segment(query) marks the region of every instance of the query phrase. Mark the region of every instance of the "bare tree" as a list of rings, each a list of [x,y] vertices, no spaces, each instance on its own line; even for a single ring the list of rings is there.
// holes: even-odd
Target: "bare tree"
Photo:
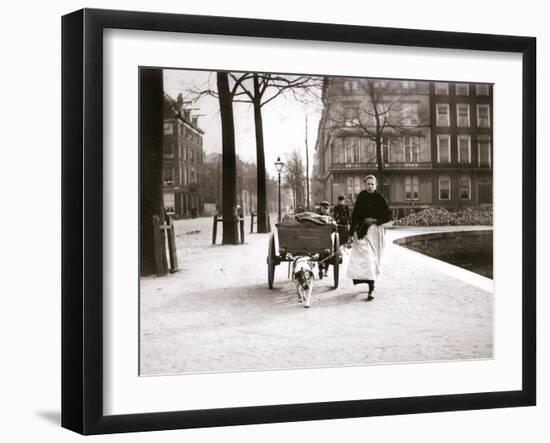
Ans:
[[[237,203],[241,205],[246,215],[252,211],[255,204],[256,182],[256,167],[255,163],[244,161],[236,154],[237,180]],[[217,207],[221,207],[223,199],[222,194],[223,187],[222,182],[223,171],[221,167],[222,161],[222,155],[217,155],[204,162],[204,183],[205,201],[211,203],[215,203]]]
[[[267,213],[267,193],[263,127],[262,108],[280,96],[289,95],[295,100],[306,103],[318,100],[322,82],[322,77],[308,76],[298,76],[251,72],[245,73],[229,73],[232,97],[234,103],[250,103],[253,108],[255,129],[257,166],[256,172],[257,196],[258,232],[268,232]],[[189,89],[186,94],[193,102],[205,95],[218,96],[218,91],[212,89],[207,81],[206,83]]]
[[[355,134],[366,137],[373,145],[374,149],[365,151],[363,161],[377,164],[377,173],[379,182],[382,182],[384,173],[384,164],[387,163],[389,154],[388,149],[384,150],[385,142],[389,134],[411,134],[421,127],[418,120],[411,117],[412,109],[405,99],[411,94],[396,85],[401,83],[385,80],[371,79],[369,78],[350,81],[356,94],[361,94],[366,98],[359,101],[350,100],[350,104],[344,106],[343,111],[328,110],[330,122],[328,132],[325,137],[325,147],[332,143],[334,136],[343,129]],[[336,80],[327,77],[328,82]]]
[[[256,164],[242,160],[237,155],[237,167],[238,175],[237,179],[238,181],[237,186],[239,198],[241,199],[241,205],[247,215],[251,212],[256,212],[252,209],[254,206],[253,201],[256,202],[256,193],[257,189],[256,182]]]
[[[292,192],[294,208],[303,207],[304,205],[305,168],[301,154],[297,149],[293,149],[286,159],[284,170],[285,186],[287,186]]]
[[[253,104],[256,144],[257,166],[257,196],[258,232],[268,232],[269,228],[267,224],[267,194],[262,113],[262,108],[269,103],[285,93],[290,93],[297,101],[307,101],[318,97],[322,79],[314,76],[295,76],[253,72],[237,75],[231,74],[240,91],[239,95],[245,95],[245,100],[239,99],[235,101],[247,102]]]
[[[162,181],[163,149],[163,77],[161,69],[141,69],[140,74],[140,107],[139,111],[140,127],[140,191],[141,195],[140,206],[140,275],[163,274],[167,272],[165,258],[160,269],[157,268],[155,257],[155,248],[153,222],[153,217],[157,216],[164,222],[163,186]]]
[[[222,179],[223,183],[222,215],[223,219],[223,233],[222,244],[238,244],[238,237],[236,211],[236,193],[237,189],[235,139],[233,111],[233,95],[229,87],[228,76],[227,72],[218,72],[217,76],[218,96],[219,100],[222,129],[222,161],[224,166]]]

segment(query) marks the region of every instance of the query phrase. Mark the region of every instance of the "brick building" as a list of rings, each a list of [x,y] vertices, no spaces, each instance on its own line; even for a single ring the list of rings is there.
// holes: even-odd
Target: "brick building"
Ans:
[[[363,179],[366,174],[375,174],[379,179],[378,189],[386,196],[393,210],[407,212],[412,209],[440,206],[451,208],[492,203],[492,86],[487,84],[439,83],[423,81],[406,81],[326,77],[322,91],[323,111],[319,125],[314,164],[315,200],[328,200],[335,204],[338,195],[345,195],[352,203],[363,188]]]
[[[163,156],[163,176],[164,202],[165,210],[176,218],[182,218],[198,216],[202,215],[204,210],[204,199],[201,192],[201,185],[203,178],[203,162],[204,158],[203,143],[203,132],[198,125],[198,117],[191,115],[191,111],[183,109],[179,112],[175,111],[174,105],[176,102],[170,97],[165,94],[165,106]]]
[[[433,82],[430,85],[432,140],[432,147],[434,183],[432,199],[438,206],[451,207],[492,204],[492,118],[493,112],[492,85],[486,84],[452,83]]]

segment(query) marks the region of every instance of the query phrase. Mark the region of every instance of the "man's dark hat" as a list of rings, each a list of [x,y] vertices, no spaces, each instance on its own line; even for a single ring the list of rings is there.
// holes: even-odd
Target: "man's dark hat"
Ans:
[[[331,204],[327,201],[323,201],[319,204],[322,206],[324,206],[329,207],[330,205]]]
[[[339,196],[338,199],[339,201],[344,200],[345,200],[345,197],[343,196]]]

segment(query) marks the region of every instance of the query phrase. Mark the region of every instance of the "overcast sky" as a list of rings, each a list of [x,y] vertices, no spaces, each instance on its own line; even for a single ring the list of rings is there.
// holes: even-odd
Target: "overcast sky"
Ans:
[[[305,160],[305,119],[307,113],[308,125],[308,139],[310,168],[311,172],[318,125],[321,113],[321,104],[319,99],[312,103],[307,105],[297,101],[290,96],[281,96],[265,105],[262,109],[266,171],[269,176],[276,176],[274,163],[279,155],[284,162],[285,156],[295,147],[302,152]],[[192,110],[192,114],[204,114],[199,119],[199,127],[205,132],[203,142],[205,153],[222,152],[221,139],[221,129],[218,99],[213,97],[203,97],[196,103],[188,106],[200,109]],[[251,104],[235,103],[234,108],[236,148],[238,155],[244,160],[256,162],[254,120]],[[191,88],[209,84],[212,89],[216,90],[216,74],[212,71],[170,70],[164,70],[164,91],[175,99],[180,92],[185,96],[187,91]]]

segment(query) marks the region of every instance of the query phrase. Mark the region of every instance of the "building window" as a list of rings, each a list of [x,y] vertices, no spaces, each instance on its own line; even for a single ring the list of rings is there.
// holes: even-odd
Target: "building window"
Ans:
[[[359,176],[355,176],[354,179],[354,187],[355,199],[359,193],[360,193],[362,189],[361,189],[363,177]]]
[[[451,185],[450,176],[446,175],[439,177],[439,199],[442,200],[450,200],[451,190]]]
[[[359,125],[358,108],[356,107],[344,107],[344,126],[351,127]]]
[[[164,168],[163,169],[163,182],[165,186],[172,186],[175,184],[174,181],[174,168],[170,167],[166,167]]]
[[[439,127],[449,127],[450,125],[449,110],[449,104],[439,103],[437,104],[436,105],[436,110],[437,120],[436,125]]]
[[[435,94],[438,95],[449,95],[449,92],[448,83],[435,82]]]
[[[476,84],[476,95],[481,96],[488,96],[489,94],[489,85],[487,84]]]
[[[185,147],[183,146],[183,142],[181,139],[178,144],[178,154],[179,158],[183,160],[183,158],[185,154]]]
[[[438,157],[438,163],[450,163],[451,159],[450,146],[450,135],[437,135]]]
[[[355,200],[357,196],[361,191],[361,177],[359,176],[350,176],[346,177],[346,197],[352,201],[356,201]]]
[[[163,146],[163,157],[166,158],[174,158],[174,144],[172,143],[164,143]]]
[[[403,136],[404,156],[404,162],[419,162],[419,136]]]
[[[468,96],[469,94],[469,85],[466,83],[456,83],[455,86],[456,95],[459,96]]]
[[[381,141],[382,156],[383,160],[384,163],[388,163],[390,162],[391,150],[391,145],[390,140],[388,137],[384,137]]]
[[[356,80],[344,80],[343,87],[344,87],[344,91],[345,93],[350,95],[355,94],[358,88],[358,81]]]
[[[189,185],[188,184],[188,173],[187,168],[184,168],[183,171],[183,177],[182,184],[185,186]]]
[[[163,128],[164,126],[164,135],[173,135],[173,123],[164,123]]]
[[[402,85],[403,89],[414,89],[416,86],[416,82],[414,81],[402,81]]]
[[[470,136],[466,135],[460,135],[457,137],[458,149],[458,159],[459,163],[471,163],[471,140]]]
[[[335,163],[344,163],[344,139],[341,137],[337,137],[332,145],[332,162]]]
[[[490,127],[490,114],[489,105],[477,105],[477,126],[480,127],[486,128]]]
[[[175,213],[175,194],[173,193],[164,193],[163,195],[164,207],[165,211],[172,214]]]
[[[470,108],[469,104],[457,104],[457,127],[469,127],[470,125]]]
[[[327,172],[329,169],[331,164],[331,160],[330,155],[331,154],[329,149],[326,149],[324,153],[324,167],[323,171]]]
[[[418,116],[418,103],[404,103],[402,106],[402,126],[418,126],[419,121]]]
[[[375,143],[367,137],[362,137],[358,140],[360,140],[359,158],[359,162],[364,163],[376,163],[376,147]]]
[[[345,154],[344,163],[355,163],[359,161],[359,137],[347,137],[344,140]]]
[[[374,80],[374,84],[373,82],[374,88],[386,88],[388,84],[388,80]]]
[[[459,195],[461,200],[470,200],[471,198],[471,179],[470,177],[466,175],[461,175],[459,181]]]
[[[353,201],[354,199],[354,190],[353,181],[354,177],[350,176],[346,177],[346,197],[351,200]]]
[[[419,177],[415,175],[416,176],[405,176],[405,200],[419,200]]]
[[[491,167],[491,144],[489,141],[481,140],[478,143],[478,163],[480,167]]]

